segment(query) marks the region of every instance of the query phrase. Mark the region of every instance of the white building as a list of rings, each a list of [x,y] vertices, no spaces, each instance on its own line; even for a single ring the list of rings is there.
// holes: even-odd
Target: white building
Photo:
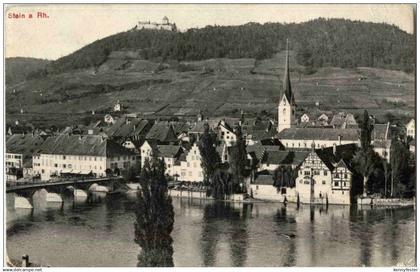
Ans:
[[[218,136],[218,140],[225,144],[229,147],[229,146],[233,146],[236,142],[237,138],[237,136],[232,128],[223,120],[219,122]]]
[[[272,175],[259,175],[250,185],[249,193],[254,199],[281,202],[288,201],[292,202],[296,202],[296,192],[295,188],[288,188],[284,187],[279,190],[274,185],[273,187],[274,181]]]
[[[308,114],[306,113],[305,113],[301,116],[300,121],[302,123],[308,123],[310,122],[310,118]]]
[[[176,164],[174,172],[177,176],[179,181],[198,182],[202,182],[204,178],[204,171],[201,164],[202,159],[198,145],[195,142],[187,154],[182,154]]]
[[[285,129],[278,134],[278,137],[282,144],[287,148],[303,149],[307,149],[311,148],[312,144],[315,143],[315,148],[330,147],[336,145],[353,144],[351,143],[359,144],[359,129],[345,129],[323,128],[289,128]]]
[[[412,119],[407,123],[406,128],[406,133],[408,137],[413,137],[411,138],[415,139],[415,121],[416,120]]]
[[[33,167],[34,173],[39,174],[42,180],[49,180],[52,176],[73,175],[92,175],[98,177],[105,177],[108,171],[118,172],[121,170],[127,170],[131,166],[136,164],[136,157],[134,153],[126,149],[117,143],[103,137],[95,135],[74,135],[62,134],[57,136],[53,136],[46,139],[39,149],[37,153],[33,155]]]
[[[176,26],[174,23],[170,23],[169,19],[165,16],[164,16],[161,23],[154,22],[148,21],[139,21],[135,28],[135,29],[139,30],[144,29],[152,29],[161,30],[176,31]]]
[[[140,148],[141,164],[142,168],[143,167],[146,159],[151,160],[152,158],[156,158],[163,159],[165,166],[165,174],[169,175],[170,177],[174,177],[175,174],[176,162],[182,153],[182,148],[177,145],[160,145],[154,144],[146,140]]]
[[[278,126],[277,131],[280,132],[285,129],[293,127],[296,123],[295,118],[295,110],[296,106],[294,96],[291,87],[289,68],[289,63],[288,48],[286,50],[286,61],[285,72],[283,82],[283,95],[282,95],[278,105]],[[286,46],[288,47],[288,42]]]
[[[121,111],[122,107],[121,102],[120,104],[119,99],[115,105],[114,104],[113,110],[114,112],[118,112]]]
[[[346,150],[355,150],[355,145],[348,145],[346,146],[336,147],[325,149],[319,149],[311,151],[306,158],[298,168],[298,176],[296,179],[296,192],[301,203],[313,203],[346,204],[350,204],[351,200],[350,194],[352,178],[352,173],[345,162],[341,157],[337,149],[341,149],[340,153]]]
[[[114,118],[109,114],[106,114],[104,117],[104,122],[107,124],[114,124],[115,122]]]

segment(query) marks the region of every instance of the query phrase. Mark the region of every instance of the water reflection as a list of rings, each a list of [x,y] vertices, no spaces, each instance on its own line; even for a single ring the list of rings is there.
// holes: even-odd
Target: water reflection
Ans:
[[[242,204],[195,199],[174,199],[175,223],[173,233],[174,266],[378,266],[415,265],[415,227],[414,212],[413,208],[387,209],[362,209],[355,207],[330,205],[327,210],[325,207],[301,205],[298,210],[295,204],[269,203]],[[107,196],[99,202],[78,203],[71,198],[64,198],[64,205],[60,208],[35,209],[29,213],[19,214],[19,211],[8,208],[7,215],[8,228],[7,233],[7,248],[11,257],[19,258],[22,254],[29,254],[34,261],[54,266],[136,266],[139,247],[134,242],[134,202],[123,196]]]

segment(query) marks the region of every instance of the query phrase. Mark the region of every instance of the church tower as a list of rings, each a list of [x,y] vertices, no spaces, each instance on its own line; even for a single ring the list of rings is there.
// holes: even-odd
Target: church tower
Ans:
[[[296,105],[294,100],[294,96],[291,87],[289,68],[289,63],[288,40],[287,38],[286,51],[286,60],[284,77],[282,90],[278,107],[278,126],[277,131],[280,132],[287,128],[291,128],[295,123],[295,109]]]

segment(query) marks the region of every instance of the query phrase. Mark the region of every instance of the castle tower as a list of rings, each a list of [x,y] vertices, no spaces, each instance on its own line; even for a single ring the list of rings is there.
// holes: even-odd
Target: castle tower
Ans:
[[[277,131],[280,132],[287,128],[291,128],[295,123],[295,109],[296,105],[294,100],[294,96],[291,87],[289,68],[288,42],[287,38],[286,51],[286,60],[284,77],[282,90],[278,107],[278,126]]]

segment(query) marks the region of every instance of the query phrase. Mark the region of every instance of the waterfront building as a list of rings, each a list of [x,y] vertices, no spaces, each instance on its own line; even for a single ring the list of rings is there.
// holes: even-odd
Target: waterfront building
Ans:
[[[49,180],[52,176],[73,175],[90,175],[98,177],[104,177],[111,171],[118,174],[122,170],[127,170],[132,166],[136,164],[136,155],[131,151],[123,147],[119,144],[105,137],[96,135],[75,135],[61,134],[56,136],[52,136],[46,139],[37,152],[33,156],[33,168],[34,174],[39,174],[42,180]]]
[[[312,144],[312,150],[297,168],[298,174],[296,181],[296,192],[299,196],[300,202],[305,203],[309,203],[350,204],[351,198],[350,192],[351,188],[353,172],[349,167],[349,162],[353,156],[356,150],[356,145],[352,144],[335,146],[330,148],[316,149]]]
[[[174,172],[174,177],[176,176],[178,180],[182,181],[193,182],[202,182],[204,177],[204,171],[202,166],[201,155],[197,142],[192,145],[190,150],[180,156],[175,165]]]
[[[155,142],[149,141],[146,140],[140,148],[141,163],[141,167],[144,167],[145,161],[148,160],[150,161],[154,158],[162,159],[165,164],[165,173],[170,176],[173,177],[175,173],[175,164],[178,159],[183,152],[181,146],[177,145],[160,145]]]
[[[39,135],[31,134],[14,134],[6,137],[6,154],[5,159],[6,181],[15,181],[21,178],[31,177],[33,173],[32,160],[32,153],[36,152],[40,147],[44,141],[44,138]]]

